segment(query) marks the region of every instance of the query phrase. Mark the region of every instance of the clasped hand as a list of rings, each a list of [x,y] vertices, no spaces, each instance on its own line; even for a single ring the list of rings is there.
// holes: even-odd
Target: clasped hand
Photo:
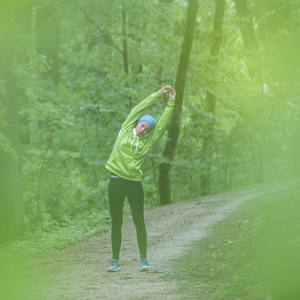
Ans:
[[[175,99],[176,95],[176,91],[175,90],[172,86],[168,85],[167,85],[162,88],[160,90],[161,93],[165,93],[169,92],[169,96],[171,99]]]

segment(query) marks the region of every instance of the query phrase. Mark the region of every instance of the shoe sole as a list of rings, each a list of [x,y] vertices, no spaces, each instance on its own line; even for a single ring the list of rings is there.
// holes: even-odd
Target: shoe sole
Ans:
[[[109,268],[107,271],[108,272],[117,272],[121,271],[121,268],[117,268],[116,270],[113,270]]]

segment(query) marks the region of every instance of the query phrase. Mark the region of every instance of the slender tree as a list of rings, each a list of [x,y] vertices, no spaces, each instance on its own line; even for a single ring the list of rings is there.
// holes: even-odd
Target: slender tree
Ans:
[[[211,91],[207,91],[206,96],[206,111],[208,116],[207,118],[205,127],[203,131],[203,144],[200,159],[201,157],[201,194],[206,195],[210,193],[211,179],[211,170],[213,154],[214,125],[214,115],[216,103],[216,96]],[[215,11],[213,31],[213,35],[214,39],[210,51],[211,59],[211,64],[212,68],[216,73],[217,67],[217,59],[221,45],[222,37],[222,29],[224,16],[225,0],[215,0]],[[214,76],[216,74],[210,74],[210,76]]]
[[[176,103],[172,118],[168,135],[168,139],[163,153],[163,157],[168,162],[160,164],[159,185],[160,204],[165,205],[171,203],[170,182],[170,176],[171,164],[173,160],[180,131],[180,123],[184,92],[189,64],[191,51],[196,23],[196,19],[198,7],[198,0],[189,0],[187,10],[186,25],[184,37],[180,55],[175,86],[176,92]]]
[[[259,53],[257,44],[254,31],[253,20],[251,13],[248,7],[247,0],[235,0],[235,5],[237,14],[239,21],[239,26],[244,46],[244,50],[246,50],[246,54],[245,57],[248,70],[249,74],[252,78],[261,78],[261,66],[258,62],[263,60],[261,57],[259,60]],[[255,65],[252,63],[256,61]]]
[[[245,0],[235,0],[235,4],[238,17],[239,15],[240,27],[244,43],[244,46],[246,50],[250,50],[250,51],[254,49],[256,44],[255,39],[253,24],[251,15],[247,5],[247,1]]]
[[[32,25],[31,27],[32,17],[33,5],[30,0],[26,0],[16,8],[15,13],[15,26],[18,32],[18,36],[23,37],[19,39],[19,44],[15,48],[16,52],[15,55],[15,59],[17,64],[25,64],[29,62],[29,57],[28,53],[29,45],[31,40],[32,32]],[[24,113],[19,116],[20,132],[21,145],[30,143],[29,116],[29,113]],[[18,98],[24,98],[24,91],[19,89],[17,91],[19,94]],[[22,106],[22,103],[19,105]]]
[[[1,108],[4,112],[4,119],[0,119],[0,136],[9,144],[6,146],[0,144],[0,243],[8,242],[20,238],[23,232],[22,186],[21,169],[20,147],[18,117],[18,101],[17,97],[15,76],[13,70],[15,51],[14,41],[15,41],[14,25],[13,21],[14,17],[13,13],[14,7],[10,2],[6,1],[0,3],[0,82],[4,83],[1,88]]]
[[[127,17],[126,12],[123,8],[122,11],[122,26],[123,44],[123,57],[124,67],[124,71],[127,75],[129,73],[129,69],[128,54],[128,50],[127,33]]]
[[[58,84],[60,79],[59,76],[59,60],[58,56],[59,52],[59,20],[56,15],[55,9],[50,4],[44,7],[38,7],[37,11],[36,24],[37,48],[37,53],[40,55],[46,55],[50,68],[46,73],[47,76],[50,76],[55,84]]]

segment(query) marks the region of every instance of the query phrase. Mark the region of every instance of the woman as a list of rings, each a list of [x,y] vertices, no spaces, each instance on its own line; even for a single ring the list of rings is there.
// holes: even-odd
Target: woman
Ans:
[[[127,197],[131,209],[133,220],[137,233],[137,240],[139,248],[141,261],[140,271],[149,270],[149,265],[147,261],[147,236],[144,219],[144,193],[142,183],[143,172],[140,169],[145,155],[148,151],[161,137],[171,119],[175,103],[176,91],[169,85],[162,87],[159,91],[152,94],[132,109],[122,126],[109,159],[105,167],[111,172],[108,190],[109,205],[112,221],[111,237],[113,257],[108,271],[113,272],[121,270],[119,258],[122,237],[121,233],[124,199]],[[165,109],[157,124],[153,117],[144,114],[147,109],[158,99],[164,94],[169,92],[169,100]]]

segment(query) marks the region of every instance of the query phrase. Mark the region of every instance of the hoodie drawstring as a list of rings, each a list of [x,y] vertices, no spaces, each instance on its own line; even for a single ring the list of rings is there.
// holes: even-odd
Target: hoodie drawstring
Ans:
[[[134,131],[133,134],[134,138],[131,144],[130,151],[132,151],[132,149],[133,143],[134,143],[136,138],[137,138],[136,149],[135,153],[137,153],[138,147],[139,138]]]
[[[138,149],[139,138],[137,137],[136,151],[136,154]]]

